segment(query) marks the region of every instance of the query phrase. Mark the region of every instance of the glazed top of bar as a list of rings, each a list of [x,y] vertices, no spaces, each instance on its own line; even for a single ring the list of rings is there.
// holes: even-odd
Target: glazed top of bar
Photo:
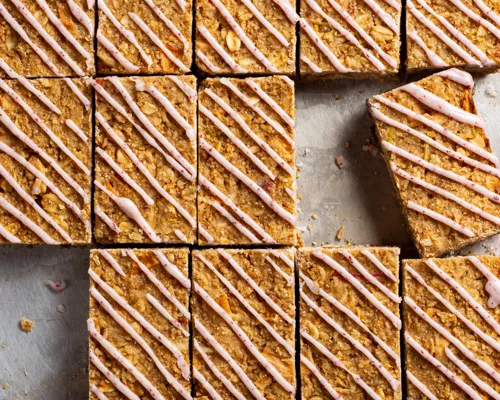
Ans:
[[[88,242],[90,238],[90,188],[91,146],[90,89],[86,80],[53,80],[49,79],[27,80],[23,78],[19,80],[0,80],[0,120],[2,124],[0,131],[0,174],[2,178],[2,234],[8,242],[20,243],[54,243]]]
[[[472,96],[473,79],[468,73],[455,69],[451,69],[370,99],[370,111],[377,123],[377,130],[402,203],[407,210],[409,223],[419,251],[422,256],[440,255],[497,232],[500,221],[497,217],[500,213],[499,181],[498,160],[491,152],[490,143],[484,132],[485,122],[477,115]]]
[[[416,260],[403,260],[405,304],[405,320],[408,378],[412,385],[410,395],[427,391],[438,397],[444,393],[451,398],[467,398],[482,399],[487,393],[489,398],[496,398],[500,392],[498,377],[498,358],[500,347],[500,258],[491,256],[469,256],[440,259]]]
[[[111,250],[95,250],[91,251],[90,283],[90,317],[88,321],[90,348],[90,390],[95,394],[94,387],[112,398],[121,393],[133,393],[126,398],[189,399],[190,385],[189,352],[189,313],[188,309],[189,281],[187,275],[188,249],[149,250],[115,249]]]
[[[237,73],[282,73],[293,74],[295,70],[295,49],[296,39],[295,24],[299,18],[295,11],[295,1],[283,0],[276,1],[270,0],[263,0],[253,1],[245,0],[241,2],[233,0],[225,1],[217,0],[213,1],[200,0],[196,2],[196,18],[197,22],[196,41],[197,64],[199,68],[213,74],[218,74],[230,72]]]
[[[307,398],[342,395],[349,393],[371,397],[375,394],[383,399],[401,399],[399,330],[400,330],[398,285],[399,249],[387,247],[360,247],[350,248],[305,248],[298,251],[301,306],[301,337],[302,395]]]
[[[93,83],[97,93],[97,108],[96,121],[98,129],[96,140],[99,165],[96,180],[99,190],[95,200],[121,230],[118,234],[101,222],[97,226],[100,236],[112,241],[156,241],[194,242],[196,225],[196,192],[195,105],[196,97],[194,76],[179,77],[155,77],[98,79]],[[121,206],[122,201],[114,199],[109,193],[103,191],[102,187],[116,196],[123,196],[132,201],[149,223],[149,228],[139,216],[128,216],[126,207]],[[111,158],[130,178],[125,180],[105,158]],[[109,181],[98,181],[106,175]]]
[[[419,69],[432,67],[441,68],[448,66],[463,66],[476,69],[483,68],[491,68],[500,63],[500,6],[495,1],[457,0],[446,2],[441,2],[429,0],[413,0],[407,2],[407,31],[408,51],[407,66],[411,69]]]
[[[301,71],[320,73],[362,73],[383,74],[397,72],[399,64],[401,2],[396,0],[383,1],[343,0],[305,0],[300,4],[303,18],[300,23],[301,27]]]
[[[97,1],[99,12],[99,29],[97,50],[99,60],[98,67],[99,73],[122,73],[126,74],[143,73],[186,73],[190,72],[192,60],[192,46],[191,42],[192,22],[192,0],[180,0],[162,1],[148,0],[129,2],[115,0]]]
[[[93,2],[82,0],[70,0],[66,2],[51,0],[13,0],[0,3],[0,35],[2,39],[0,45],[0,52],[3,62],[7,63],[15,72],[27,77],[58,76],[83,76],[95,73],[93,48],[94,18]],[[0,76],[16,77],[0,64]]]
[[[294,399],[295,385],[294,345],[295,315],[293,277],[294,249],[270,250],[215,250],[193,251],[193,298],[195,365],[207,378],[221,398]],[[214,365],[222,374],[214,374]],[[203,359],[206,366],[200,366]],[[230,379],[230,385],[225,378]]]
[[[250,235],[241,232],[216,213],[214,218],[200,216],[201,222],[210,235],[227,237],[245,243],[295,243],[296,236],[295,223],[296,218],[294,148],[294,122],[295,110],[292,81],[285,77],[242,79],[208,79],[204,81],[200,91],[199,114],[199,144],[200,148],[199,181],[205,195],[210,194],[213,200],[225,205],[239,218],[245,213],[244,226],[251,229]],[[236,207],[229,205],[227,198],[233,201]],[[212,208],[209,215],[213,215]]]

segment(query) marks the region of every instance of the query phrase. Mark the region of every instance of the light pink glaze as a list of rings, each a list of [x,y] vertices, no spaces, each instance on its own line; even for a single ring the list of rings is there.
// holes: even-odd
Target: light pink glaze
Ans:
[[[412,119],[420,122],[439,133],[460,146],[488,160],[497,167],[499,166],[499,162],[498,158],[486,150],[468,141],[463,139],[451,131],[445,128],[441,125],[428,118],[425,117],[403,106],[380,95],[374,96],[374,98],[389,107],[408,116]]]
[[[165,399],[154,385],[116,348],[103,336],[99,333],[95,327],[95,324],[92,318],[88,318],[87,323],[88,331],[91,337],[95,340],[114,358],[128,371],[132,374],[143,387],[147,390],[154,400],[165,400]]]
[[[407,369],[406,373],[408,380],[419,390],[430,400],[439,400],[430,390],[409,371]]]
[[[217,53],[235,73],[246,73],[247,70],[239,66],[236,62],[224,49],[210,33],[206,27],[198,24],[197,29],[198,31],[213,48]],[[212,63],[210,61],[209,68]],[[218,72],[212,70],[212,72]]]
[[[404,268],[408,272],[437,299],[454,315],[459,319],[471,330],[478,336],[497,351],[500,352],[500,342],[499,342],[490,336],[485,333],[484,330],[478,327],[471,321],[466,317],[447,300],[437,291],[428,284],[425,281],[421,275],[416,272],[413,268],[406,264]]]
[[[199,223],[198,224],[198,230],[199,232],[209,244],[214,242],[214,239],[212,235]]]
[[[90,385],[90,390],[98,399],[99,400],[108,400],[108,398],[98,387],[93,384]]]
[[[470,386],[463,381],[444,365],[437,359],[435,358],[425,349],[417,342],[407,333],[405,333],[406,342],[425,359],[434,366],[440,371],[451,381],[461,389],[474,400],[482,400],[483,398]]]
[[[108,134],[119,146],[126,154],[132,162],[147,179],[154,189],[176,208],[176,209],[190,224],[194,229],[195,225],[195,219],[178,203],[176,199],[171,196],[160,184],[149,171],[145,165],[144,165],[130,148],[123,140],[120,136],[116,134],[109,124],[105,121],[101,114],[97,111],[96,116],[98,121],[104,128]]]
[[[239,391],[235,387],[229,379],[223,374],[220,371],[215,364],[210,358],[196,339],[194,339],[194,347],[200,354],[212,373],[218,378],[237,400],[246,400],[246,397]]]
[[[247,7],[259,22],[279,41],[283,46],[288,47],[290,44],[286,38],[272,25],[250,0],[241,0],[243,4]]]
[[[403,86],[399,89],[408,93],[425,105],[457,121],[484,129],[485,128],[485,124],[484,120],[475,114],[466,111],[453,105],[440,97],[418,85],[413,83]]]
[[[191,289],[191,282],[189,278],[182,273],[178,267],[168,260],[164,253],[160,250],[154,250],[153,252],[158,259],[161,263],[165,270],[173,277],[177,280],[187,289]]]
[[[265,66],[268,71],[274,73],[278,73],[279,71],[265,56],[257,47],[255,43],[249,38],[241,27],[234,18],[229,11],[220,0],[211,0],[212,3],[218,10],[235,33],[250,52],[259,62]]]
[[[399,282],[399,279],[395,276],[393,272],[391,271],[385,266],[380,261],[371,251],[367,249],[364,249],[360,252],[364,255],[385,275],[390,279],[394,281],[395,282]]]
[[[184,233],[178,229],[174,229],[174,234],[183,242],[187,243],[188,241],[188,239]]]
[[[156,310],[164,317],[175,327],[180,330],[185,337],[189,337],[189,332],[183,328],[179,321],[172,316],[161,304],[156,298],[151,295],[152,294],[147,293],[146,296],[147,299]]]
[[[63,80],[69,87],[72,91],[74,93],[84,106],[86,110],[90,110],[91,103],[89,99],[84,95],[78,87],[73,81],[72,79],[68,78],[63,78]]]
[[[226,78],[221,78],[220,82],[229,88],[233,92],[249,107],[284,137],[290,145],[294,148],[295,144],[293,140],[286,132],[284,128],[270,117],[260,108],[255,104],[228,79]]]
[[[300,356],[300,360],[312,373],[334,400],[343,400],[343,398],[330,384],[327,379],[323,376],[319,370],[314,364],[313,362],[308,359],[308,358],[301,354]]]
[[[408,201],[405,206],[409,209],[417,212],[431,218],[448,226],[460,233],[470,238],[474,237],[475,233],[469,229],[464,226],[445,216],[441,214],[430,209],[420,205],[412,201]]]
[[[399,330],[401,329],[401,320],[380,301],[360,282],[352,275],[342,266],[333,259],[325,254],[319,250],[315,250],[312,254],[316,257],[320,259],[328,265],[338,273],[366,297],[369,302],[373,304],[376,308],[390,320],[395,327]]]
[[[295,174],[293,168],[276,153],[267,143],[251,130],[251,129],[240,114],[235,111],[232,107],[210,89],[206,88],[203,93],[205,93],[221,107],[243,130],[246,133],[280,166],[294,178]]]
[[[487,304],[489,308],[497,308],[500,304],[500,279],[489,270],[478,258],[473,256],[469,256],[468,258],[481,272],[487,280],[485,287],[485,291],[490,295]]]
[[[126,275],[120,265],[114,257],[110,254],[108,250],[97,250],[97,251],[112,267],[117,273],[123,277],[127,276]]]
[[[180,77],[174,76],[168,76],[168,80],[169,79],[175,83],[184,93],[192,103],[196,101],[197,99],[197,91],[192,87],[181,79]]]
[[[110,191],[99,182],[94,180],[94,184],[111,198],[122,211],[126,215],[132,220],[136,222],[143,231],[148,237],[151,240],[156,243],[162,242],[162,239],[155,233],[153,229],[148,222],[144,217],[138,208],[133,202],[133,201],[127,198],[117,196]]]
[[[474,12],[463,3],[459,0],[450,0],[450,2],[456,6],[460,10],[470,18],[477,23],[483,26],[492,33],[500,40],[500,31],[497,27],[487,20],[483,18]],[[474,1],[475,5],[482,4],[482,8],[480,8],[485,14],[494,20],[496,14],[481,1]],[[496,21],[497,25],[500,25],[500,16]]]
[[[388,13],[381,7],[378,4],[378,3],[372,0],[363,0],[375,13],[391,30],[398,35],[400,34],[400,26],[399,21],[395,21],[392,16]],[[401,7],[398,2],[394,2],[394,4],[397,4],[397,8],[399,11]]]
[[[113,385],[119,391],[130,400],[142,400],[125,385],[120,381],[118,377],[109,370],[105,365],[95,354],[92,349],[89,349],[89,359],[96,367]]]
[[[444,71],[435,74],[435,76],[440,76],[444,78],[455,82],[470,89],[474,88],[474,81],[472,75],[462,70],[455,68],[451,68]]]
[[[99,205],[95,205],[94,209],[94,213],[102,219],[109,228],[113,231],[118,234],[121,233],[121,229],[118,226],[115,221],[114,221],[103,211]]]
[[[141,57],[146,63],[149,66],[151,66],[153,62],[151,58],[145,51],[139,43],[136,38],[133,32],[125,28],[121,23],[114,15],[107,5],[104,0],[99,0],[97,4],[98,4],[98,8],[102,11],[107,18],[114,26],[129,42],[133,44],[138,51]]]
[[[217,202],[214,201],[210,204],[224,217],[239,231],[245,236],[253,243],[262,243],[262,241],[260,240],[251,232],[240,222],[235,218]]]
[[[307,57],[303,55],[301,55],[300,58],[300,60],[307,64],[312,71],[316,73],[320,73],[324,71],[317,65],[313,62]]]
[[[229,197],[225,195],[212,183],[207,179],[200,173],[199,176],[199,184],[208,189],[213,195],[217,197],[227,206],[234,212],[248,225],[263,237],[263,240],[267,243],[276,243],[276,241],[258,224],[247,214],[242,210],[234,204],[234,203]]]
[[[294,7],[286,0],[273,0],[273,2],[279,6],[290,21],[294,24],[295,24],[299,21],[300,17],[299,16],[295,11]]]
[[[66,119],[65,123],[82,141],[87,142],[88,142],[88,138],[84,132],[70,119]]]
[[[389,117],[380,111],[376,103],[372,106],[370,106],[370,114],[376,119],[399,129],[416,137],[445,154],[471,166],[479,169],[500,179],[500,170],[485,163],[480,162],[461,153],[462,152],[455,151],[447,147],[423,133],[412,128]]]
[[[300,26],[310,38],[313,42],[324,55],[328,58],[330,62],[333,66],[338,72],[346,73],[350,71],[350,69],[346,68],[316,33],[312,27],[308,23],[304,18],[300,18]]]
[[[6,240],[11,243],[15,243],[17,244],[21,243],[21,240],[16,236],[9,231],[2,225],[0,225],[0,236],[1,236]]]
[[[274,261],[268,256],[266,256],[265,260],[272,266],[274,270],[280,274],[285,280],[287,282],[287,286],[293,286],[294,284],[294,280],[293,276],[286,273],[277,265],[275,261]]]
[[[106,162],[116,173],[120,177],[141,196],[148,205],[154,205],[154,201],[140,186],[137,182],[132,179],[133,178],[121,168],[102,148],[98,147],[95,150],[97,154],[99,154]]]
[[[130,73],[134,73],[139,72],[140,68],[129,61],[108,38],[103,35],[99,28],[97,31],[96,37],[100,44],[102,44],[107,51],[116,59],[121,66],[123,66],[126,71]]]
[[[73,0],[66,0],[68,4],[70,11],[75,18],[85,27],[90,35],[93,36],[94,32],[94,24],[85,11],[83,11],[77,3]]]
[[[416,31],[412,30],[407,30],[407,36],[411,38],[417,45],[423,49],[426,54],[428,59],[433,66],[443,68],[449,65],[440,57],[427,46],[423,40]]]
[[[216,73],[220,73],[222,70],[209,60],[208,58],[201,50],[197,49],[196,52],[197,57],[208,67],[211,72]]]
[[[495,224],[500,226],[500,218],[490,214],[457,196],[452,193],[440,188],[410,174],[398,167],[393,163],[391,163],[391,168],[393,172],[403,178],[408,180],[413,183],[421,186],[428,190],[432,191],[450,200],[455,202],[461,206],[465,208],[471,212]]]
[[[390,373],[375,356],[372,352],[371,352],[356,339],[345,330],[345,329],[326,313],[312,300],[301,289],[300,292],[301,299],[305,301],[308,306],[315,310],[318,315],[333,328],[355,348],[366,357],[377,369],[380,373],[389,383],[394,390],[398,389],[401,383],[395,378]]]
[[[199,382],[200,382],[212,399],[217,400],[223,400],[223,399],[220,395],[204,376],[200,373],[196,367],[193,367],[193,373],[194,379],[195,379]]]
[[[382,143],[383,148],[388,151],[398,155],[437,174],[454,181],[468,188],[469,189],[481,194],[496,203],[500,203],[500,195],[496,194],[485,187],[466,178],[453,172],[440,167],[434,164],[428,162],[421,158],[410,153],[405,150],[394,145],[384,140]]]
[[[199,142],[199,146],[214,158],[219,164],[236,177],[250,189],[272,210],[287,222],[294,226],[296,225],[296,216],[287,211],[273,199],[266,191],[247,176],[225,158],[200,135]]]
[[[277,250],[273,249],[271,249],[269,250],[271,254],[285,262],[286,265],[291,268],[294,269],[295,267],[294,261],[288,257],[284,251]]]
[[[176,57],[174,55],[164,44],[161,40],[152,30],[140,17],[133,13],[128,13],[129,16],[139,27],[151,40],[155,45],[159,47],[162,51],[182,72],[190,72],[190,69],[184,64]]]

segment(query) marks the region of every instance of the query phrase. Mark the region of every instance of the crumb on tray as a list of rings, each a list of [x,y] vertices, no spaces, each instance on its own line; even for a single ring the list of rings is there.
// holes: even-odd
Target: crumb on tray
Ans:
[[[338,241],[342,240],[344,234],[345,228],[345,227],[346,226],[342,225],[337,232],[336,237],[336,238]]]
[[[337,165],[339,169],[341,169],[345,168],[348,164],[344,157],[341,155],[339,155],[335,157],[336,166]]]
[[[25,318],[22,318],[20,321],[20,328],[23,332],[30,333],[33,329],[35,326],[35,322]]]

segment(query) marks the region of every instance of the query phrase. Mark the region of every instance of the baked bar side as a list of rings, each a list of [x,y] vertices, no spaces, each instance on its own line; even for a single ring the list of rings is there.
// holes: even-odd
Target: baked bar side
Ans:
[[[129,396],[181,399],[190,393],[189,341],[189,281],[187,275],[188,249],[139,250],[127,249],[109,250],[95,250],[91,251],[90,283],[90,311],[88,323],[89,333],[89,380],[91,399],[97,399],[100,392],[108,396]]]
[[[295,220],[296,216],[295,153],[294,145],[295,111],[293,83],[286,77],[270,77],[266,78],[232,79],[209,79],[204,81],[199,98],[199,177],[200,189],[198,200],[200,231],[199,239],[202,244],[256,244],[264,242],[295,245],[296,237]]]

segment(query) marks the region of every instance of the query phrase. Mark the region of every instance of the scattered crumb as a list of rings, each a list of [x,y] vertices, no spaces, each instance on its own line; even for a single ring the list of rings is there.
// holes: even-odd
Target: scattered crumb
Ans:
[[[359,93],[360,94],[364,94],[365,91],[364,90],[360,90]]]
[[[344,234],[345,228],[345,227],[343,224],[337,232],[336,237],[336,238],[338,241],[342,240]]]
[[[317,214],[313,213],[311,216],[312,219],[315,220],[317,219]]]
[[[28,372],[25,370],[23,371],[25,376],[28,376]]]
[[[336,95],[336,100],[342,100],[343,98],[343,96],[342,95],[338,95],[337,97]]]
[[[35,326],[35,322],[25,318],[22,318],[20,321],[20,328],[23,332],[30,333],[33,329]]]
[[[66,311],[66,306],[64,304],[60,304],[56,307],[56,311],[60,313],[65,313]]]
[[[344,157],[342,155],[338,155],[340,156],[335,157],[335,162],[339,169],[341,169],[345,168],[348,164]]]
[[[46,284],[54,291],[57,292],[61,292],[65,290],[66,288],[66,281],[64,280],[62,280],[54,282],[50,280],[47,280]]]
[[[491,97],[493,98],[497,96],[498,93],[497,92],[496,88],[490,84],[491,85],[488,85],[485,91],[486,96]]]
[[[312,231],[312,225],[308,225],[307,228],[309,231]]]
[[[316,242],[312,242],[312,246],[316,246],[318,244]]]
[[[362,150],[366,152],[370,152],[373,156],[377,155],[379,153],[379,149],[375,146],[371,144],[366,144],[362,146]]]
[[[297,197],[298,200],[302,200],[303,196],[300,194],[298,194]]]
[[[350,146],[350,143],[351,142],[347,141],[345,143],[345,147],[347,150]]]
[[[303,153],[303,157],[305,157],[310,153],[310,149],[308,148],[306,148]]]
[[[3,389],[7,389],[9,386],[9,385],[6,381],[3,385]]]
[[[296,163],[296,167],[299,168],[303,167],[304,165],[302,161],[297,161]]]

